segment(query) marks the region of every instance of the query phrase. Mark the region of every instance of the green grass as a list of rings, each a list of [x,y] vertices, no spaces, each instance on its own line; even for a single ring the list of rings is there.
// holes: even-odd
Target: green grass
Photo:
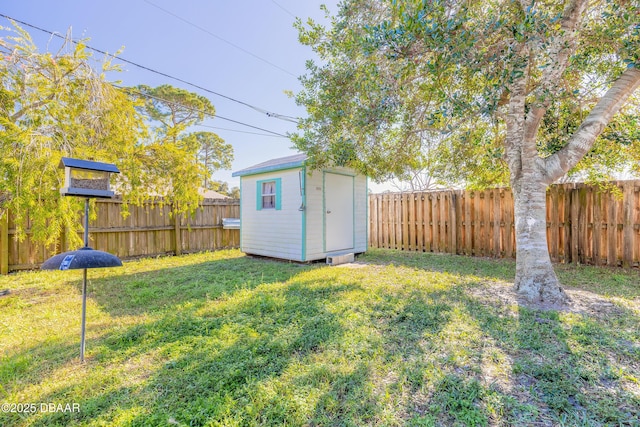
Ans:
[[[565,285],[603,300],[602,310],[570,312],[532,310],[493,296],[496,289],[508,289],[514,274],[514,262],[376,250],[360,257],[357,268],[296,264],[246,257],[236,250],[129,262],[123,268],[90,270],[87,321],[87,364],[78,363],[81,271],[32,272],[0,277],[0,289],[10,288],[11,293],[0,298],[0,403],[79,403],[80,412],[0,413],[0,426],[265,426],[486,426],[495,425],[640,426],[640,274],[635,271],[558,266],[558,273]]]

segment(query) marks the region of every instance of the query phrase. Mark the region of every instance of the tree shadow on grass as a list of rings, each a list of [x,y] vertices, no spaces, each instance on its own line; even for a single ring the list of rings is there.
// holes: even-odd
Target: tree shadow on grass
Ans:
[[[394,392],[407,385],[410,394],[422,385],[420,366],[416,361],[421,351],[420,344],[425,333],[435,333],[447,323],[448,308],[440,299],[446,292],[436,292],[427,298],[417,292],[401,292],[401,296],[381,293],[372,297],[379,301],[368,310],[355,309],[346,313],[350,330],[345,331],[345,336],[323,356],[322,362],[314,364],[303,374],[294,379],[292,386],[309,394],[316,394],[313,414],[303,424],[313,426],[347,426],[386,425],[384,412],[391,409],[384,404],[386,392],[383,385],[402,382],[403,386],[395,387]],[[357,333],[366,325],[376,331],[367,339]],[[396,407],[397,412],[405,412],[404,408]],[[359,320],[356,314],[367,313]],[[362,292],[370,294],[370,289],[361,289]],[[390,414],[391,418],[395,418],[396,414]],[[313,386],[313,392],[307,388]]]
[[[482,260],[444,255],[402,254],[376,251],[373,256],[360,258],[363,262],[383,265],[392,264],[419,270],[453,273],[461,276],[448,292],[443,292],[442,306],[432,299],[428,305],[421,301],[426,294],[416,291],[406,296],[404,306],[394,318],[392,311],[386,310],[384,327],[387,352],[394,348],[407,361],[397,383],[409,386],[413,393],[422,394],[416,401],[407,406],[410,425],[475,425],[527,423],[538,425],[632,425],[640,416],[640,401],[633,391],[639,358],[637,326],[640,322],[637,312],[612,304],[608,313],[542,311],[514,305],[491,294],[491,285],[480,299],[473,291],[507,276],[495,273],[494,264],[504,261]],[[455,310],[461,318],[467,317],[466,325],[479,330],[478,338],[468,338],[460,343],[450,342],[449,349],[429,341],[437,338]],[[397,304],[396,297],[389,297],[390,304]],[[441,354],[431,355],[429,346]],[[411,417],[413,404],[417,408]],[[475,266],[467,271],[467,264]],[[459,351],[464,357],[455,357]]]
[[[232,296],[236,292],[253,289],[260,285],[285,281],[304,270],[312,267],[241,257],[206,262],[188,266],[153,270],[139,273],[121,274],[121,269],[114,269],[110,272],[102,269],[99,273],[89,269],[88,301],[97,303],[100,309],[112,316],[134,316],[148,313],[164,317],[155,326],[170,324],[183,335],[190,333],[201,333],[204,329],[217,327],[215,321],[205,325],[197,324],[193,315],[197,308],[208,301]],[[0,366],[0,383],[8,389],[18,374],[24,380],[39,381],[41,377],[67,363],[75,363],[79,353],[79,328],[77,343],[67,345],[62,342],[69,339],[68,331],[61,331],[54,322],[46,325],[51,328],[51,338],[17,353],[4,357]],[[87,315],[87,352],[89,357],[96,346],[127,347],[128,343],[135,346],[147,341],[148,323],[142,323],[124,328],[120,334],[103,334],[104,320],[95,321],[90,308]],[[64,283],[76,288],[78,295],[82,292],[81,276],[79,270],[76,275],[65,275]],[[25,299],[31,298],[29,293],[20,294],[14,297]],[[81,304],[78,300],[77,308],[78,320],[81,312]],[[101,274],[101,278],[91,279],[91,273]],[[28,310],[37,310],[39,306],[35,305]],[[187,309],[175,309],[188,305]]]
[[[101,308],[113,316],[130,315],[170,310],[174,307],[191,302],[200,303],[231,295],[241,290],[252,289],[260,285],[286,281],[302,271],[313,267],[268,260],[258,260],[246,257],[222,259],[186,266],[160,269],[138,273],[111,276],[90,280],[90,298],[94,299]]]
[[[543,311],[519,307],[509,316],[509,309],[497,303],[491,304],[465,295],[461,300],[467,313],[476,321],[483,334],[492,345],[479,348],[476,360],[478,365],[471,375],[458,375],[454,377],[459,384],[472,385],[478,389],[479,402],[489,402],[477,406],[492,409],[484,414],[486,419],[495,421],[497,414],[507,422],[526,422],[543,425],[630,425],[640,418],[640,400],[623,385],[624,378],[620,372],[637,365],[640,354],[637,347],[629,346],[628,333],[640,320],[636,313],[622,309],[616,316],[598,317],[582,313],[564,313],[556,311]],[[487,382],[487,365],[502,364],[506,371],[503,379]],[[505,360],[494,360],[494,350],[504,355]]]
[[[149,367],[139,387],[124,388],[94,394],[78,403],[88,409],[81,414],[68,414],[66,419],[59,414],[49,414],[41,417],[32,425],[49,425],[60,420],[82,423],[89,418],[109,423],[119,416],[127,419],[126,425],[203,425],[211,423],[222,425],[248,425],[255,424],[278,425],[307,417],[307,413],[296,405],[295,399],[283,399],[280,394],[292,393],[281,379],[292,364],[300,363],[342,337],[343,329],[336,314],[327,310],[327,303],[340,299],[342,294],[357,289],[357,284],[322,284],[298,280],[291,283],[263,289],[250,289],[234,299],[231,295],[228,303],[200,306],[184,303],[154,322],[112,333],[95,343],[93,361],[103,368],[133,360],[139,360],[151,352],[156,356],[155,364]],[[42,398],[58,401],[68,392],[62,389]],[[144,412],[137,406],[145,401]]]
[[[321,426],[344,426],[355,427],[375,424],[376,417],[380,410],[377,398],[374,394],[370,382],[371,373],[367,362],[361,362],[347,373],[338,373],[331,376],[331,388],[321,395],[316,405],[312,420],[308,425]]]
[[[387,295],[383,297],[381,302],[375,305],[372,321],[376,322],[383,338],[383,345],[388,355],[401,357],[405,361],[423,353],[424,349],[421,345],[425,339],[425,335],[437,335],[449,322],[451,307],[447,302],[451,293],[455,293],[455,290],[430,292],[426,295],[422,292],[414,290],[403,295],[402,297]]]
[[[305,416],[296,405],[295,400],[283,399],[281,393],[290,393],[279,379],[293,362],[299,363],[309,355],[340,339],[343,332],[336,315],[326,310],[326,304],[358,285],[324,286],[310,286],[302,281],[275,291],[256,291],[237,305],[203,313],[203,317],[222,319],[221,325],[214,333],[195,340],[189,353],[170,358],[162,369],[155,373],[149,385],[152,389],[160,391],[150,418],[142,417],[147,422],[162,421],[172,417],[179,422],[189,425],[202,425],[209,423],[248,425],[254,424],[277,425]]]

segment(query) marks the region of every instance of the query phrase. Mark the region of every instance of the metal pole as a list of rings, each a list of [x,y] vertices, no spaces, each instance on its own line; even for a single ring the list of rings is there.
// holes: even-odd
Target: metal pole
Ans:
[[[81,363],[84,363],[85,343],[86,308],[87,280],[87,271],[86,267],[83,271],[83,278],[82,301],[82,308],[81,331],[81,336],[80,359]],[[88,247],[88,243],[89,215],[89,198],[85,198],[85,213],[84,236],[84,243],[85,247]]]
[[[85,340],[86,306],[87,282],[87,271],[86,267],[83,271],[83,278],[82,301],[82,310],[81,333],[81,340],[80,355],[80,359],[81,363],[84,363],[85,344]]]
[[[88,243],[89,239],[88,234],[89,236],[89,198],[85,198],[85,217],[84,238],[84,243],[85,247],[88,247]]]

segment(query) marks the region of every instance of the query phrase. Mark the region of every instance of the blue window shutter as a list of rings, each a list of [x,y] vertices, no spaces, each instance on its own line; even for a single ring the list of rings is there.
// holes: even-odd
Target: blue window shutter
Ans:
[[[275,181],[276,185],[276,194],[275,209],[277,210],[281,210],[281,178],[277,178]]]
[[[258,210],[262,210],[262,181],[257,181],[256,186],[256,209]]]

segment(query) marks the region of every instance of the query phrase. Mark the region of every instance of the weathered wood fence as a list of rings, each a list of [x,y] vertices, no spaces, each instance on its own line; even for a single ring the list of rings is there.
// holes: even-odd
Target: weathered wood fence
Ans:
[[[196,252],[239,246],[239,229],[222,229],[222,218],[239,218],[239,201],[231,199],[205,199],[198,210],[192,215],[171,216],[171,206],[167,204],[149,203],[138,207],[129,205],[130,214],[126,219],[121,216],[121,201],[112,199],[96,199],[97,220],[90,223],[89,229],[90,247],[111,253],[123,259],[145,256],[150,256]],[[28,230],[26,240],[19,242],[14,239],[15,227],[10,213],[0,218],[0,275],[12,271],[37,268],[45,260],[57,253],[68,250],[67,240],[63,233],[55,247],[48,248],[32,243]]]
[[[512,191],[502,188],[479,191],[452,190],[417,193],[395,193],[370,195],[370,211],[369,246],[374,247],[413,251],[441,252],[488,257],[515,257],[515,235]],[[552,260],[556,262],[633,267],[640,267],[640,180],[615,182],[624,195],[620,200],[609,193],[598,192],[596,188],[583,184],[563,184],[551,186],[547,193],[547,233],[549,250]]]

